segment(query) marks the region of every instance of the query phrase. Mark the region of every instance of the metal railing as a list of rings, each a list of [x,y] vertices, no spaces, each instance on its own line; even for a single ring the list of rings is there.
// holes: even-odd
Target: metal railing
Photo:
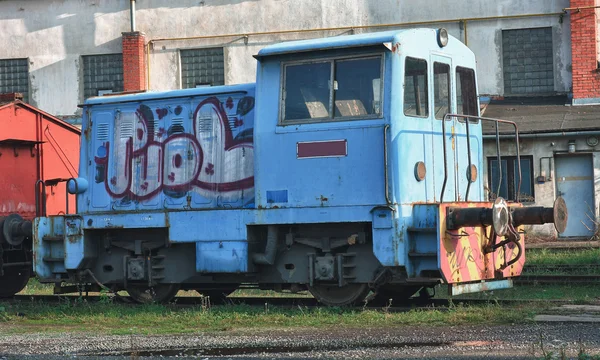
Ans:
[[[452,118],[461,118],[465,119],[467,143],[468,163],[468,171],[471,171],[472,159],[470,139],[469,120],[473,120],[490,121],[495,123],[496,144],[498,168],[498,188],[496,194],[500,193],[502,181],[502,169],[500,143],[499,124],[502,123],[514,126],[516,150],[516,154],[518,167],[518,182],[516,196],[516,202],[519,202],[522,177],[520,155],[519,134],[518,127],[515,122],[506,120],[469,115],[455,114],[446,114],[443,119],[442,124],[443,146],[444,172],[444,178],[440,198],[440,203],[444,203],[443,199],[447,183],[448,177],[447,150],[446,127],[446,121]],[[469,176],[465,199],[467,202],[472,182],[473,182]]]
[[[35,186],[35,195],[36,213],[36,217],[43,217],[47,216],[46,191],[46,186],[56,186],[63,181],[65,184],[66,203],[65,204],[65,215],[69,215],[69,195],[71,195],[69,192],[69,182],[73,179],[75,186],[75,204],[76,210],[78,206],[77,196],[79,191],[79,185],[76,178],[72,178],[64,179],[59,178],[44,181],[40,179],[36,181]],[[41,185],[41,191],[40,188],[40,183]]]

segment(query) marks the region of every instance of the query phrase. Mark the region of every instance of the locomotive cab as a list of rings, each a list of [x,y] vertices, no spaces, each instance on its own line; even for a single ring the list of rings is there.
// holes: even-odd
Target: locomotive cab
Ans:
[[[169,301],[179,289],[193,289],[216,296],[229,294],[241,284],[276,290],[309,290],[322,304],[343,305],[362,302],[371,291],[383,298],[408,298],[421,289],[447,283],[453,294],[513,286],[510,279],[520,274],[525,260],[525,245],[519,225],[552,222],[559,227],[567,222],[563,201],[553,209],[536,208],[520,209],[522,204],[483,200],[481,121],[503,121],[479,117],[474,53],[444,30],[414,29],[288,42],[269,46],[258,52],[257,83],[253,84],[94,98],[85,103],[80,178],[70,182],[70,190],[78,196],[77,215],[35,219],[35,269],[42,282],[77,284],[127,291],[138,301]],[[74,288],[58,286],[57,292]]]

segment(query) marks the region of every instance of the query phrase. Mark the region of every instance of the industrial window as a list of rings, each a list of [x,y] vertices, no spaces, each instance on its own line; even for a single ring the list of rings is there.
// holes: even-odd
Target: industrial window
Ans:
[[[544,28],[539,28],[508,30],[502,31],[503,67],[505,94],[513,95],[536,94],[545,94],[554,92],[554,76],[553,71],[554,67],[553,62],[554,57],[553,48],[552,27],[546,27]]]
[[[434,115],[436,119],[443,119],[446,114],[450,112],[450,65],[436,62],[434,64]]]
[[[377,117],[381,115],[382,78],[382,56],[377,56],[367,57],[321,61],[308,63],[290,64],[285,65],[284,69],[283,100],[283,121],[327,121],[350,118],[366,118]]]
[[[507,200],[515,201],[518,185],[518,166],[517,157],[506,157],[501,157],[502,171],[502,178],[500,184],[500,191],[498,192],[499,179],[498,162],[496,157],[488,157],[488,184],[490,185],[489,192],[489,197],[492,202],[498,195]],[[520,202],[532,202],[536,199],[534,198],[533,175],[533,156],[521,156],[521,167],[522,179],[520,193]]]
[[[22,93],[24,101],[27,102],[29,90],[28,83],[28,76],[29,72],[27,59],[0,59],[0,94],[5,93]]]
[[[181,68],[181,80],[182,88],[191,88],[209,86],[224,85],[224,56],[223,47],[217,48],[210,48],[183,50],[180,51]]]
[[[429,117],[428,100],[427,63],[425,60],[407,57],[405,64],[404,91],[404,114],[408,116]]]
[[[474,70],[469,68],[457,67],[456,70],[456,83],[457,105],[457,113],[463,115],[478,116],[477,93]],[[477,122],[479,120],[470,120],[473,122]]]
[[[123,91],[123,75],[122,54],[105,54],[101,55],[92,55],[82,56],[84,83],[84,98],[102,95],[108,93],[115,93]]]

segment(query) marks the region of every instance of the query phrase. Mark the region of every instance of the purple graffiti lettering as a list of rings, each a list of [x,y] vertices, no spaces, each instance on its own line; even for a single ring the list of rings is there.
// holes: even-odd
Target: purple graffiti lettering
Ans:
[[[163,191],[178,192],[195,191],[206,197],[217,196],[234,196],[254,186],[252,128],[244,128],[244,121],[239,113],[232,117],[236,138],[230,124],[230,120],[218,98],[212,97],[203,100],[197,107],[194,113],[193,134],[185,133],[181,125],[174,131],[165,132],[165,127],[160,127],[155,131],[154,113],[145,105],[141,105],[135,113],[123,113],[116,119],[114,140],[103,144],[106,150],[96,156],[95,161],[104,172],[105,188],[108,194],[114,198],[125,198],[129,200],[143,200],[151,198]],[[160,108],[155,110],[159,119],[167,115],[168,109]],[[226,107],[233,110],[235,100],[231,97],[226,100]],[[246,113],[252,110],[246,108],[253,100],[244,99]],[[175,111],[181,113],[182,109],[179,105]],[[239,137],[243,132],[251,135]],[[143,181],[133,181],[134,177]]]
[[[211,175],[215,174],[214,173],[214,164],[208,163],[207,167],[205,169],[206,174]]]
[[[168,110],[165,108],[160,108],[155,110],[159,119],[160,120],[168,114]]]

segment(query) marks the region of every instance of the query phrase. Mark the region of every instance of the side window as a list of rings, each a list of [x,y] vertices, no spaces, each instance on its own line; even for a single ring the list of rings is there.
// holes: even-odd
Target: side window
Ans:
[[[335,81],[334,85],[335,103],[335,117],[342,117],[372,115],[380,114],[380,89],[381,57],[376,58],[341,60],[335,62]]]
[[[404,93],[404,114],[408,116],[427,117],[429,116],[428,102],[427,60],[418,59],[407,57],[405,64]]]
[[[296,122],[304,120],[308,122],[322,121],[322,122],[348,118],[369,118],[381,116],[382,82],[382,55],[347,59],[335,59],[318,62],[299,64],[288,64],[284,66],[283,103],[283,121]]]
[[[316,63],[293,65],[286,65],[285,70],[284,99],[285,112],[284,119],[289,120],[325,118],[330,117],[330,93],[331,73],[331,62],[323,62],[321,63]]]
[[[478,116],[477,99],[477,95],[475,79],[475,73],[473,69],[457,67],[456,72],[456,83],[457,105],[457,114]]]
[[[443,119],[446,114],[450,112],[450,66],[447,64],[434,62],[434,115],[436,119]]]

